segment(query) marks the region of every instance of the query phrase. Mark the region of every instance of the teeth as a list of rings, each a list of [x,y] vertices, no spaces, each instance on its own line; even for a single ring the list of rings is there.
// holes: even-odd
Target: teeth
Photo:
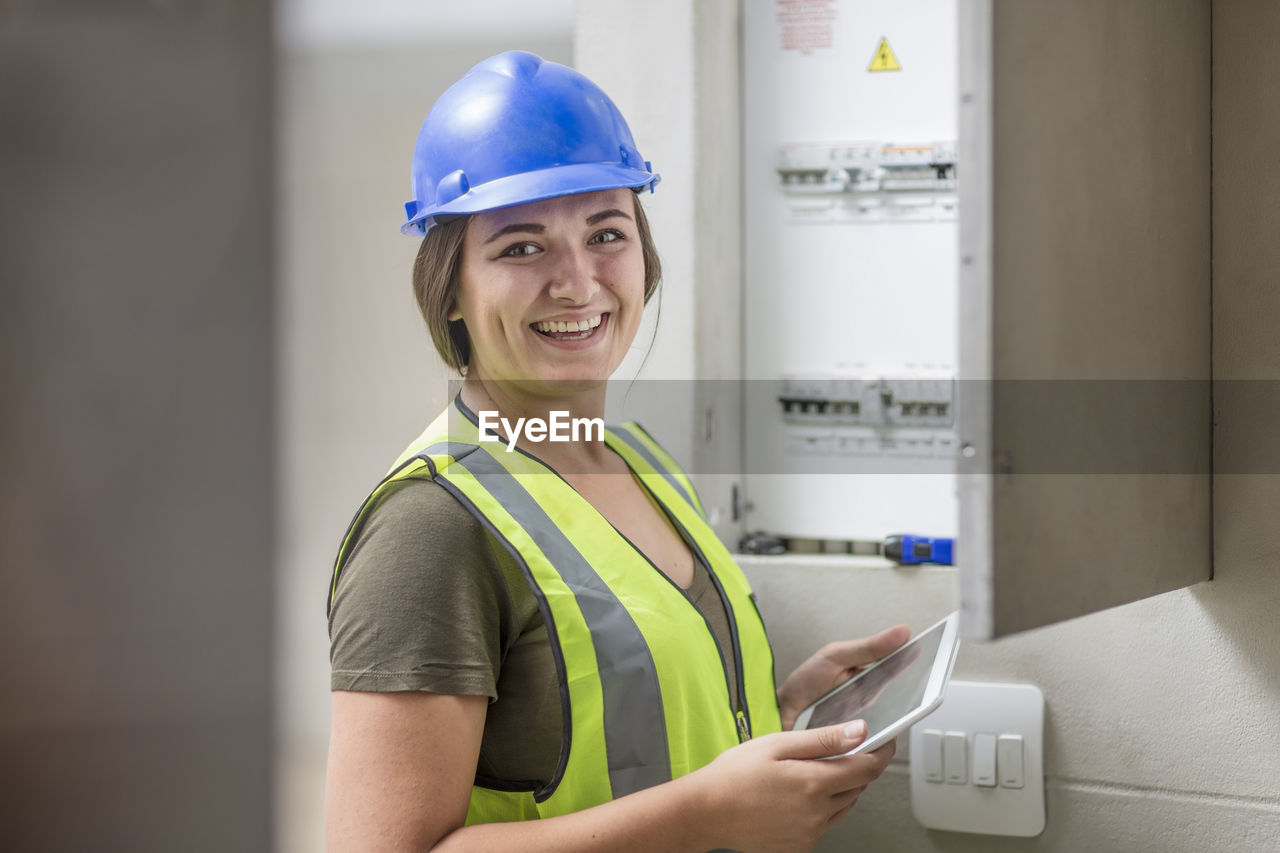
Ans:
[[[581,321],[544,321],[533,324],[537,331],[546,333],[553,332],[559,333],[578,332],[586,332],[599,326],[602,320],[602,315],[595,316]]]

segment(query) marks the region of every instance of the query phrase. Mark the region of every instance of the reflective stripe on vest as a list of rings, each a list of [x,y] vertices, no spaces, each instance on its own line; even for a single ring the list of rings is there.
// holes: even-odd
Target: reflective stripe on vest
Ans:
[[[675,462],[637,423],[626,424],[614,431],[614,435],[624,443],[643,459],[648,469],[659,473],[690,507],[701,516],[705,514],[688,477],[679,468]]]
[[[731,704],[724,662],[706,620],[681,591],[557,474],[521,450],[507,454],[504,444],[480,443],[474,416],[457,400],[410,447],[357,514],[340,551],[331,591],[365,518],[390,483],[407,478],[431,478],[451,492],[515,557],[539,602],[557,668],[565,733],[555,777],[541,790],[517,790],[491,780],[476,780],[468,813],[468,823],[523,819],[574,812],[691,772],[739,741],[739,724],[748,722],[755,735],[779,729],[771,652],[745,578],[703,518],[692,484],[650,436],[632,424],[606,432],[606,442],[625,462],[706,565],[728,612],[744,713],[739,721]]]

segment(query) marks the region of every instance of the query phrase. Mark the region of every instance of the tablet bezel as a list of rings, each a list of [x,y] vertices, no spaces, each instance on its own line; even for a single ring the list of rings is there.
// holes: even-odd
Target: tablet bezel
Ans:
[[[806,729],[816,707],[830,697],[858,681],[877,667],[901,653],[925,635],[937,629],[942,630],[942,637],[930,669],[924,692],[916,706],[892,723],[877,731],[868,733],[865,740],[847,754],[855,754],[874,750],[887,743],[933,711],[941,704],[956,658],[959,644],[958,631],[959,615],[956,611],[917,634],[893,652],[865,668],[809,705],[797,717],[792,730]]]

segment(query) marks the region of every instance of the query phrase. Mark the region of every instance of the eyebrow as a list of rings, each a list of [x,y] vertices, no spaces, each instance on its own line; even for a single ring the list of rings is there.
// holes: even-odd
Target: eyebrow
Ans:
[[[545,232],[545,226],[534,223],[517,223],[505,226],[497,231],[484,241],[484,245],[490,243],[505,235],[516,232],[540,234]]]
[[[594,225],[606,219],[616,217],[621,217],[630,220],[630,216],[621,210],[615,208],[611,208],[591,215],[586,220],[586,225]]]

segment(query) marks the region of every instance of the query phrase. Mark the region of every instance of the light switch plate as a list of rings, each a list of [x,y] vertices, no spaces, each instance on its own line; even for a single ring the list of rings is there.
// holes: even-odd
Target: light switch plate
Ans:
[[[1031,837],[1043,832],[1046,819],[1044,792],[1043,746],[1044,700],[1042,692],[1033,685],[951,681],[941,707],[910,730],[910,766],[912,809],[917,821],[928,828],[971,833]],[[924,729],[966,733],[971,757],[975,734],[1022,736],[1023,745],[1022,768],[1023,786],[1019,788],[974,785],[971,772],[967,784],[944,784],[926,781],[924,762],[923,735]]]

